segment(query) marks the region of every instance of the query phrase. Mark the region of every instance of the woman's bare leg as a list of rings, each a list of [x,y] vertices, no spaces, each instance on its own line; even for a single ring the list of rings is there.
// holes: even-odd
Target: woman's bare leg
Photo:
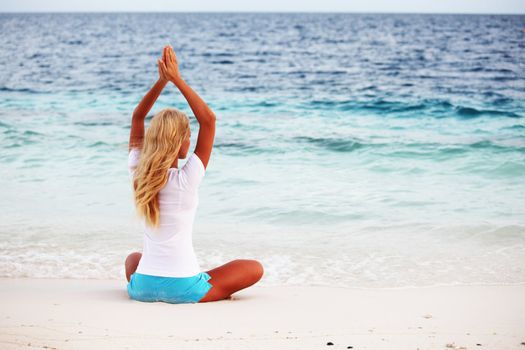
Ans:
[[[198,302],[204,302],[221,300],[227,298],[232,294],[240,290],[248,287],[254,284],[260,280],[264,272],[262,264],[256,260],[242,259],[237,259],[206,272],[212,277],[208,282],[213,286],[203,298]]]
[[[140,252],[135,252],[130,254],[129,254],[125,261],[125,268],[127,281],[129,282],[132,274],[136,271],[138,265],[142,255]]]

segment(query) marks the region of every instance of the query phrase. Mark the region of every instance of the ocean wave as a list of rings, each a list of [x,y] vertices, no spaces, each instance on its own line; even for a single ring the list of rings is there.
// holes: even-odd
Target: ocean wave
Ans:
[[[229,52],[206,52],[202,53],[203,58],[204,57],[233,57],[237,56],[233,53]]]
[[[517,124],[515,125],[514,125],[502,128],[502,129],[511,130],[525,130],[525,125]]]
[[[357,150],[376,149],[380,149],[386,155],[396,157],[422,157],[438,155],[452,156],[459,155],[469,152],[478,152],[482,150],[497,152],[512,152],[525,153],[525,146],[515,145],[504,145],[488,140],[483,140],[470,143],[460,144],[446,144],[434,142],[388,142],[380,143],[359,141],[351,137],[347,139],[341,138],[329,138],[302,136],[297,136],[292,139],[297,142],[310,144],[330,151],[339,152],[353,152]]]
[[[452,104],[449,100],[440,100],[424,99],[415,102],[393,101],[381,99],[363,101],[355,100],[336,101],[330,100],[313,100],[308,102],[303,106],[307,109],[320,109],[342,111],[360,111],[373,112],[379,115],[409,116],[407,117],[419,116],[422,112],[426,115],[440,118],[449,116],[456,117],[463,119],[470,119],[483,116],[496,117],[521,118],[522,116],[514,112],[503,110],[477,108]]]
[[[115,125],[115,123],[107,121],[78,121],[80,122],[76,122],[72,123],[75,125],[86,126],[106,126]]]
[[[13,92],[22,93],[35,94],[42,93],[38,90],[37,90],[29,88],[12,88],[4,86],[0,87],[0,92]]]
[[[9,128],[12,126],[2,121],[0,121],[0,127],[5,128]]]
[[[510,161],[506,161],[498,165],[489,171],[490,174],[497,175],[502,175],[506,177],[513,177],[522,178],[525,173],[525,162]]]
[[[478,109],[470,107],[465,107],[459,106],[455,108],[457,115],[466,118],[473,118],[483,116],[497,116],[513,118],[522,118],[517,113],[499,110]]]
[[[216,64],[226,64],[231,65],[229,64],[234,64],[235,62],[231,60],[220,60],[216,61],[211,61],[211,63]]]
[[[260,101],[262,102],[258,102],[251,104],[250,104],[247,106],[254,107],[265,107],[263,108],[275,107],[280,106],[280,103],[276,102],[266,101]]]
[[[324,229],[314,231],[304,228],[299,232],[283,229],[270,231],[240,223],[239,229],[233,230],[226,225],[215,225],[210,236],[198,233],[200,238],[197,250],[201,265],[207,269],[216,267],[236,257],[249,256],[263,262],[269,276],[261,282],[267,285],[333,285],[335,279],[341,287],[398,287],[469,284],[516,284],[525,282],[524,270],[521,263],[524,257],[523,242],[525,231],[522,225],[431,226],[414,224],[405,226],[368,226],[360,229],[346,225],[337,230],[325,225]],[[135,250],[141,236],[136,232],[131,236],[128,227],[114,227],[112,233],[97,228],[99,222],[81,227],[82,234],[71,234],[79,230],[77,225],[52,226],[42,229],[35,225],[28,230],[27,225],[9,230],[5,227],[0,232],[0,278],[24,278],[123,279],[123,257]],[[403,205],[416,207],[424,203],[399,201]],[[341,220],[337,217],[324,220],[328,222]],[[290,211],[289,215],[303,214]],[[280,219],[271,217],[280,225]],[[314,211],[310,218],[319,215]],[[509,270],[509,265],[518,267]],[[358,214],[351,214],[351,220]],[[408,241],[412,244],[399,244]]]
[[[259,145],[254,144],[250,144],[242,142],[216,142],[214,145],[215,148],[222,150],[229,153],[242,155],[245,154],[255,154],[270,153],[275,154],[284,152],[285,151],[277,148],[263,147]]]
[[[374,144],[364,144],[356,140],[352,139],[319,138],[304,136],[293,137],[294,140],[310,144],[321,147],[327,149],[331,151],[340,152],[352,152],[367,146],[371,147]]]

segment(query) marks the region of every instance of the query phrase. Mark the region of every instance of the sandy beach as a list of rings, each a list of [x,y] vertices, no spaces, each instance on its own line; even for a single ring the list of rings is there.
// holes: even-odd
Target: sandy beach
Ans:
[[[0,279],[0,307],[2,311],[0,326],[0,349],[32,348],[69,349],[320,349],[525,349],[525,286],[450,286],[391,289],[358,289],[319,287],[271,287],[255,286],[234,294],[231,299],[212,303],[190,304],[142,303],[128,299],[124,281],[108,280],[14,279]]]

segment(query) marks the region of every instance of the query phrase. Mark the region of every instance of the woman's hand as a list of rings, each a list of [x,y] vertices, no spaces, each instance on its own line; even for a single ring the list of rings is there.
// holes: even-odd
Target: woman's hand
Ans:
[[[168,80],[174,83],[181,78],[178,66],[176,55],[171,46],[166,46],[164,49],[163,59],[158,61],[159,68],[159,72]]]
[[[165,84],[169,81],[169,80],[164,71],[161,62],[163,62],[166,58],[166,52],[167,46],[166,46],[163,51],[163,53],[162,58],[157,60],[159,76],[159,81]]]

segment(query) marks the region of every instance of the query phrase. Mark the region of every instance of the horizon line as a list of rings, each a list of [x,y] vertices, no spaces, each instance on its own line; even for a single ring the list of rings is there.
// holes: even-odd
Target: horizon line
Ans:
[[[363,14],[386,15],[399,15],[403,14],[410,15],[509,15],[518,16],[525,15],[525,12],[521,13],[513,13],[503,12],[499,13],[491,12],[390,12],[372,11],[368,12],[364,11],[285,11],[221,11],[178,11],[174,10],[164,11],[146,11],[138,10],[122,11],[118,10],[98,11],[85,11],[81,10],[77,11],[63,10],[65,11],[0,11],[0,14],[186,14],[243,14]]]

